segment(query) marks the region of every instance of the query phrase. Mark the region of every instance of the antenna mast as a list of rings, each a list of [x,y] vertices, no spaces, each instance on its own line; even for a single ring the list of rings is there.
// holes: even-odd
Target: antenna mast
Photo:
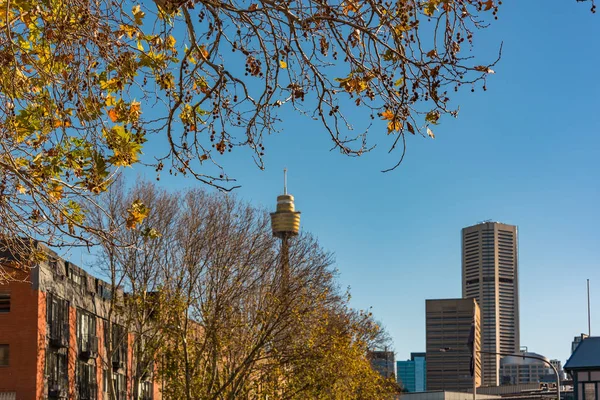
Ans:
[[[588,278],[587,281],[587,291],[588,311],[588,334],[591,338],[591,321],[590,302],[590,282]]]

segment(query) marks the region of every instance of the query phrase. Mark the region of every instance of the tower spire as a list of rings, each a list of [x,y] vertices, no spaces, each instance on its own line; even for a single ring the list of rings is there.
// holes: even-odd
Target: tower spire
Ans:
[[[286,195],[287,195],[287,168],[284,168],[284,190],[283,194]]]

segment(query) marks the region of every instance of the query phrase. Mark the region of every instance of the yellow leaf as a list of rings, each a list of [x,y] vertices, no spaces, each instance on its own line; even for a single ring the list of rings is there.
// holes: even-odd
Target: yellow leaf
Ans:
[[[141,42],[141,41],[138,40],[137,43],[137,49],[141,51],[144,51],[144,48]]]
[[[25,187],[20,184],[17,184],[16,189],[20,194],[25,194],[27,191]]]
[[[115,99],[111,94],[108,94],[105,101],[106,106],[114,106],[116,104]]]
[[[149,210],[140,200],[135,200],[129,209],[127,209],[128,215],[126,221],[126,225],[128,229],[133,229],[139,224],[148,216]]]
[[[176,39],[171,35],[170,35],[166,38],[165,43],[165,44],[168,48],[172,48],[174,47],[176,43]]]
[[[287,67],[287,63],[285,61],[281,60],[279,62],[280,66],[282,69],[286,69]]]
[[[139,5],[137,5],[132,8],[132,12],[134,17],[135,22],[137,25],[141,25],[143,23],[143,19],[145,15],[146,14],[142,11],[141,10],[141,6]]]
[[[437,9],[437,1],[433,0],[432,0],[426,4],[423,9],[423,13],[428,16],[430,17],[434,15],[434,14]]]
[[[428,135],[428,136],[432,138],[435,138],[435,135],[434,134],[428,126],[426,130]]]

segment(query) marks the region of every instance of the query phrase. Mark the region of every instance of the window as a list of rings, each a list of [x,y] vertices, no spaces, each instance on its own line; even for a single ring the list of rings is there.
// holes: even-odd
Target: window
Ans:
[[[92,364],[88,364],[87,362],[78,361],[77,366],[77,389],[79,396],[79,400],[95,400],[97,391],[96,372],[96,366]]]
[[[68,347],[69,339],[69,305],[68,301],[61,299],[50,293],[48,293],[47,300],[47,320],[48,330],[47,330],[51,345],[57,347]]]
[[[596,384],[594,383],[585,383],[584,386],[584,399],[587,400],[596,400]]]
[[[91,357],[95,357],[97,353],[97,347],[98,343],[96,335],[96,319],[94,315],[84,310],[77,310],[77,325],[76,329],[77,333],[77,340],[80,353],[81,356]]]
[[[0,344],[0,367],[7,366],[9,366],[9,345],[7,344]]]
[[[0,293],[0,313],[6,313],[10,311],[10,293]]]
[[[48,396],[52,398],[64,397],[66,395],[68,388],[67,354],[54,350],[48,349],[46,357],[46,371],[48,386]]]

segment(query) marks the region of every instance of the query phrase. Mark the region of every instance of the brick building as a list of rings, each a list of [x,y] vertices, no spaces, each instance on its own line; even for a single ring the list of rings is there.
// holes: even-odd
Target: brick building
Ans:
[[[111,318],[111,326],[108,320],[111,296],[111,285],[87,273],[72,263],[63,260],[50,250],[46,249],[49,258],[27,272],[3,264],[3,272],[13,275],[8,283],[0,284],[0,400],[64,399],[97,400],[107,399],[108,386],[112,379],[119,400],[132,398],[161,400],[160,387],[152,381],[152,373],[144,373],[138,384],[133,385],[133,371],[140,366],[134,365],[132,354],[133,337],[116,318]],[[112,333],[111,346],[108,346],[108,331]],[[121,291],[114,294],[116,300],[123,297]],[[152,365],[144,370],[153,370]]]

